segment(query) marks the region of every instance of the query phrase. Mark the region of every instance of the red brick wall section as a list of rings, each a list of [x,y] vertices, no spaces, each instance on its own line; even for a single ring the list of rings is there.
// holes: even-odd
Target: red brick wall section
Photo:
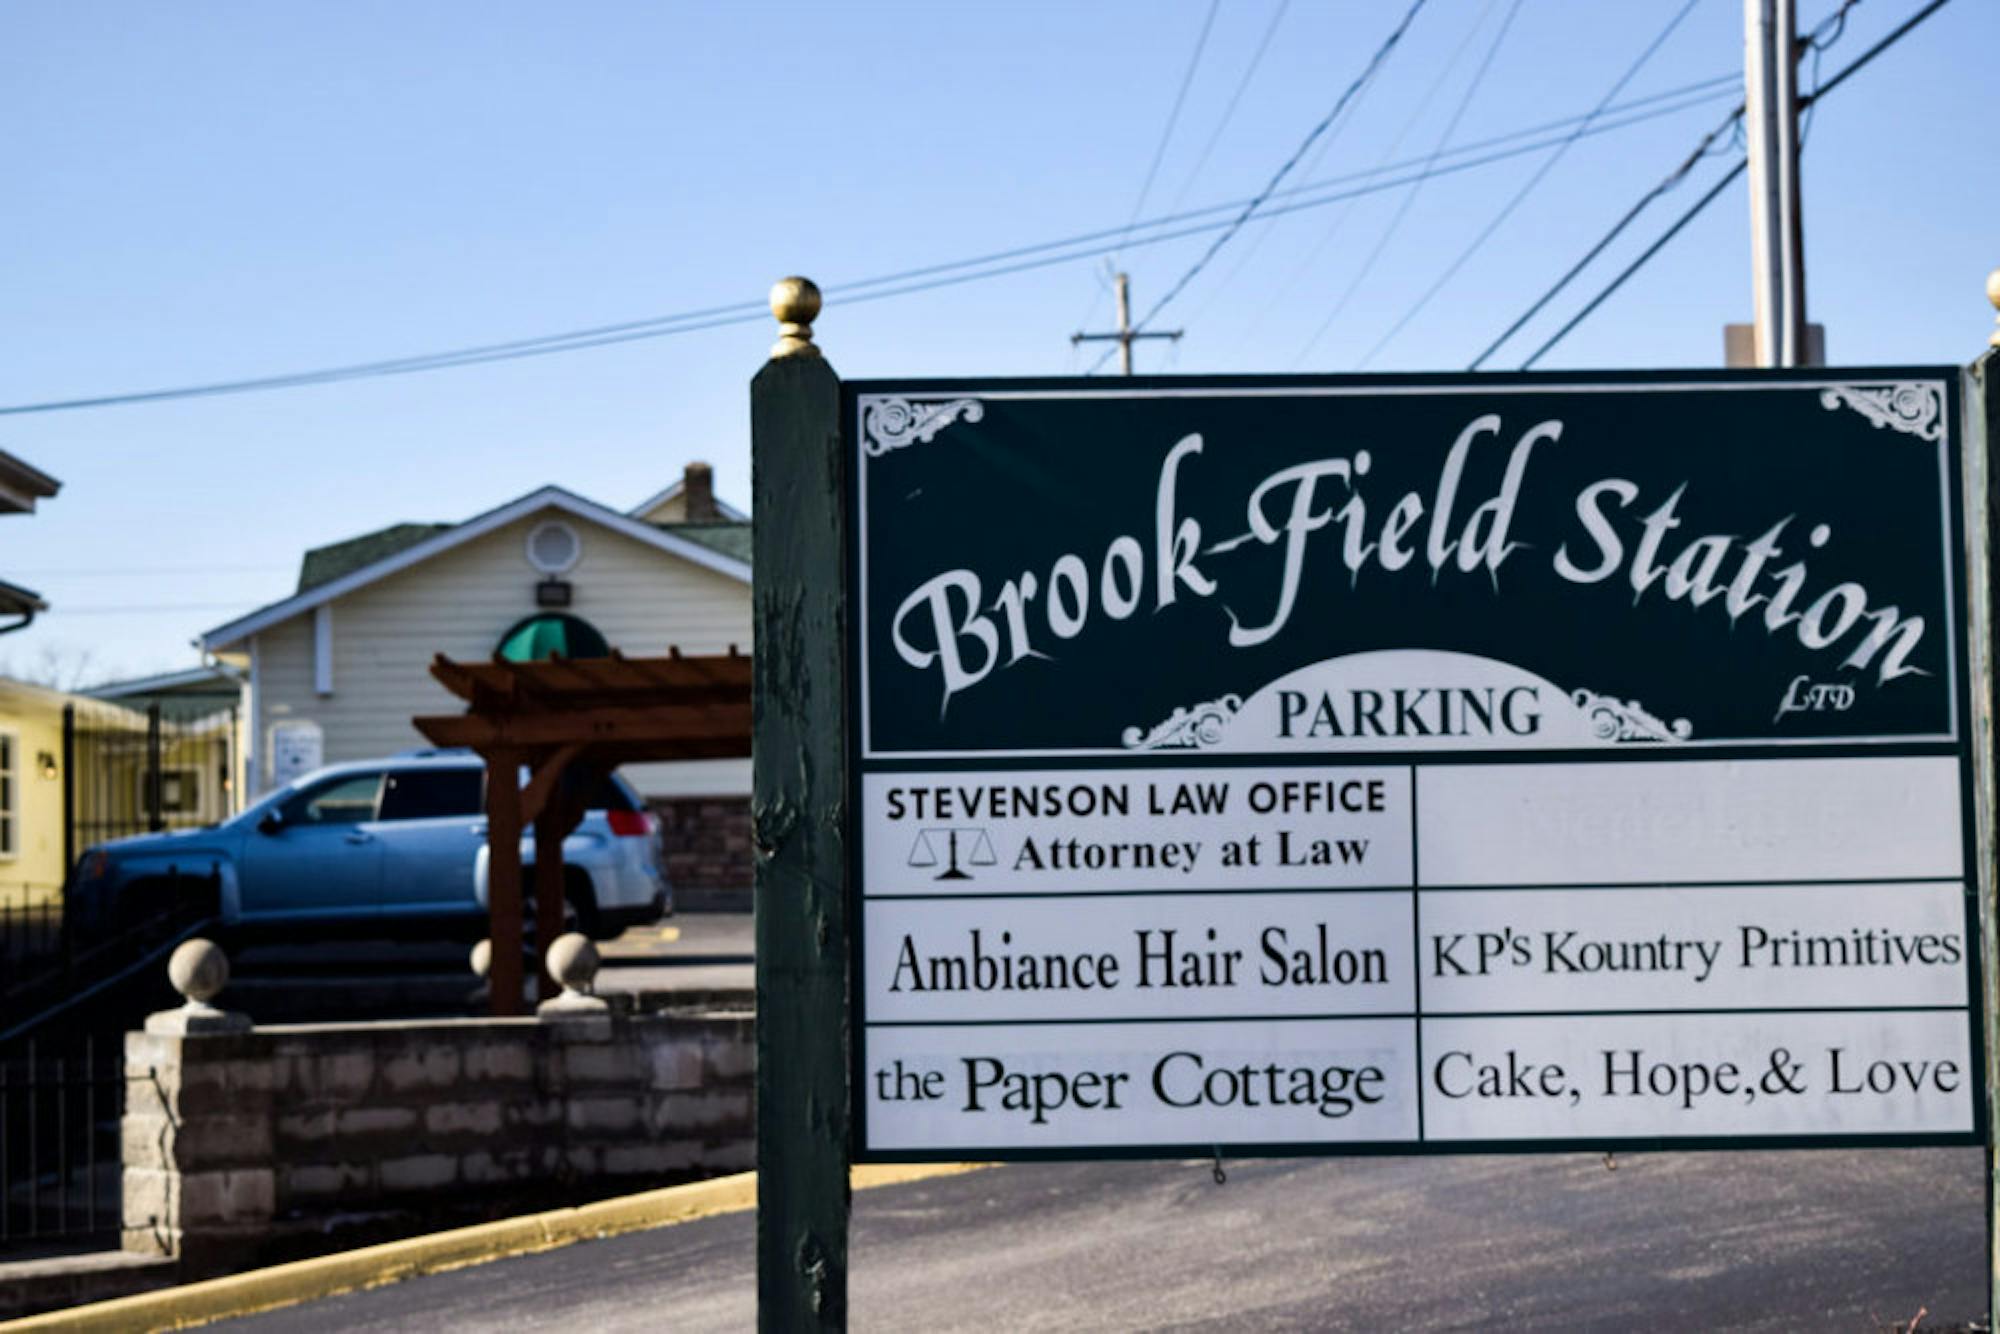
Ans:
[[[727,890],[749,891],[752,884],[751,823],[748,797],[698,797],[694,798],[653,798],[650,803],[661,822],[662,865],[676,893]]]

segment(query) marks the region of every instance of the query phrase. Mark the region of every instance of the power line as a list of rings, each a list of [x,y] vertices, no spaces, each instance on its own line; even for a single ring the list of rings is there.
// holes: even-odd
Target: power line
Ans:
[[[1823,20],[1803,41],[1810,54],[1812,87],[1804,100],[1805,112],[1800,131],[1800,146],[1802,151],[1810,132],[1812,119],[1811,101],[1813,96],[1822,90],[1821,63],[1824,52],[1837,43],[1845,31],[1848,14],[1862,0],[1843,0],[1838,10]]]
[[[1330,111],[1312,129],[1261,190],[1216,238],[1207,249],[1153,306],[1135,327],[1143,330],[1197,276],[1267,199],[1332,124],[1358,92],[1372,80],[1428,0],[1414,0],[1401,20],[1379,47],[1364,68],[1341,94]]]
[[[1839,72],[1809,99],[1802,99],[1810,105],[1833,91],[1943,7],[1950,0],[1930,0],[1922,8],[1875,43]],[[1844,8],[1842,14],[1836,17],[1844,17]]]
[[[1422,189],[1427,178],[1421,176],[1411,183],[1387,227],[1322,322],[1298,354],[1293,366],[1302,363],[1344,310],[1395,236]],[[1490,70],[1507,35],[1525,0],[1513,0],[1487,52],[1437,141],[1426,166],[1432,165],[1444,150]]]
[[[1478,370],[1492,354],[1535,316],[1606,249],[1646,208],[1681,182],[1699,162],[1712,153],[1714,142],[1740,122],[1746,106],[1740,102],[1729,116],[1702,138],[1682,162],[1647,192],[1568,270],[1469,364],[1467,370]]]
[[[1529,369],[1596,310],[1632,276],[1701,213],[1746,167],[1746,162],[1739,160],[1734,167],[1575,315],[1534,351],[1519,369]],[[1865,51],[1824,85],[1801,101],[1804,106],[1814,105],[1900,40],[1944,6],[1950,0],[1930,0],[1924,6]],[[1844,18],[1847,5],[1836,18]]]
[[[1230,98],[1218,123],[1201,150],[1169,207],[1170,211],[1180,207],[1230,123],[1265,56],[1288,9],[1290,0],[1280,0],[1252,57]]]
[[[763,301],[745,302],[455,350],[290,373],[156,389],[0,406],[0,416],[16,416],[332,384],[370,377],[424,372],[568,352],[762,321],[768,317]],[[850,305],[913,294],[1091,258],[1117,248],[1123,228],[1113,227],[954,261],[941,262],[876,277],[828,285],[822,290]],[[1411,175],[1385,175],[1424,163],[1416,158],[1270,192],[1258,219],[1274,219],[1408,184],[1415,179],[1451,175],[1542,150],[1560,139],[1530,140],[1480,156],[1460,156],[1588,117],[1569,117],[1457,147],[1444,156],[1454,160]],[[1612,110],[1647,107],[1623,119],[1597,118],[1583,133],[1590,137],[1677,113],[1715,98],[1714,79],[1627,102]],[[1145,235],[1125,241],[1122,248],[1155,245],[1230,228],[1234,221],[1197,221],[1241,209],[1246,201],[1236,200],[1142,222]],[[1352,181],[1370,182],[1345,191],[1330,188]],[[1269,200],[1291,201],[1270,207]]]
[[[1602,108],[1528,126],[1457,146],[1443,155],[1450,158],[1474,154],[1483,149],[1522,140],[1544,132],[1585,123],[1582,138],[1624,127],[1712,101],[1725,90],[1739,87],[1741,77],[1731,74],[1712,77]],[[1129,229],[1112,227],[963,260],[941,262],[880,277],[822,286],[824,294],[845,296],[863,288],[904,281],[1007,260],[1123,235]],[[1428,158],[1418,156],[1272,191],[1270,200],[1291,199],[1350,182],[1366,180],[1430,162]],[[1136,230],[1149,230],[1237,211],[1250,201],[1240,198],[1140,222]],[[1466,165],[1481,165],[1558,143],[1560,139],[1547,139],[1519,150],[1441,169],[1435,174],[1447,174]],[[1650,106],[1655,110],[1606,125],[1606,117],[1633,111]],[[1112,246],[1063,257],[1063,262],[1124,247],[1124,240]],[[1210,228],[1176,231],[1168,240],[1227,225],[1219,222]],[[763,310],[762,302],[748,302],[724,309]],[[1265,207],[1258,219],[1281,216],[1286,210]],[[655,321],[635,321],[632,326],[669,321],[675,317],[660,317]],[[1334,202],[1354,196],[1344,194],[1334,197]],[[1151,244],[1143,239],[1132,244]]]
[[[1477,370],[1505,343],[1543,309],[1587,267],[1649,206],[1678,185],[1702,159],[1712,154],[1716,141],[1741,123],[1747,105],[1740,101],[1728,117],[1701,139],[1682,162],[1644,195],[1573,265],[1469,364],[1467,370]],[[1844,32],[1848,13],[1861,0],[1846,0],[1837,12],[1821,22],[1808,36],[1804,44],[1812,51],[1814,66],[1814,91],[1802,100],[1809,116],[1812,103],[1824,92],[1818,77],[1818,64],[1821,54],[1837,42]]]
[[[15,577],[41,579],[60,579],[106,577],[173,577],[197,573],[266,573],[297,570],[295,561],[281,564],[156,565],[140,567],[96,567],[70,568],[9,566],[8,574]]]
[[[1294,309],[1300,284],[1325,249],[1339,235],[1360,203],[1351,200],[1328,223],[1317,240],[1301,256],[1270,297],[1245,326],[1239,342],[1249,342],[1273,312],[1281,308]],[[1378,160],[1378,166],[1400,150],[1404,142],[1452,78],[1465,54],[1470,50],[1500,0],[1486,0],[1477,17],[1466,27],[1464,34]],[[1240,260],[1227,282],[1217,285],[1210,297],[1212,303],[1231,287],[1244,265]],[[1243,260],[1247,260],[1253,247],[1247,250]]]
[[[1213,286],[1208,297],[1196,313],[1193,319],[1201,320],[1224,295],[1233,290],[1238,279],[1250,265],[1273,230],[1268,226],[1258,229],[1240,249],[1235,262],[1221,281]],[[1339,115],[1301,170],[1308,176],[1317,171],[1343,133],[1359,114],[1361,106],[1374,86],[1372,82],[1363,88]],[[1280,190],[1273,193],[1273,198],[1287,196],[1292,190]],[[1271,216],[1267,209],[1256,221]],[[1306,187],[1291,187],[1294,191]]]
[[[1604,126],[1604,117],[1649,105],[1677,99],[1674,106],[1660,108],[1660,114],[1670,114],[1714,99],[1726,89],[1733,92],[1740,84],[1740,77],[1732,74],[1716,77],[1620,103],[1599,113],[1585,112],[1460,145],[1444,152],[1444,159],[1473,154],[1486,147],[1506,143],[1546,131],[1588,122],[1582,132],[1586,137],[1600,132],[1600,128],[1620,128],[1652,117],[1634,117],[1615,126]],[[1413,166],[1428,165],[1431,159],[1422,157],[1379,163],[1375,166],[1274,191],[1272,199],[1285,199],[1347,181],[1362,180]],[[1203,311],[1232,286],[1271,230],[1268,226],[1248,245],[1223,283],[1219,284]],[[1265,207],[1252,222],[1263,223],[1281,216],[1287,210]],[[1537,145],[1537,149],[1560,142],[1552,138]],[[1334,141],[1331,135],[1322,145],[1321,153]],[[1337,230],[1341,224],[1338,218],[1328,230]],[[1434,174],[1450,174],[1447,167]],[[1341,211],[1343,219],[1352,208]]]
[[[1220,7],[1220,0],[1212,0],[1172,105],[1125,230],[1128,237],[1144,208],[1170,142],[1207,44]],[[1088,324],[1103,297],[1104,287],[1101,282],[1080,323]]]
[[[1632,276],[1661,250],[1746,169],[1747,161],[1740,158],[1701,198],[1588,303],[1522,363],[1521,369],[1528,369],[1594,312]]]
[[[1359,361],[1357,368],[1364,368],[1392,342],[1499,229],[1525,199],[1538,187],[1589,125],[1587,118],[1533,173],[1482,230],[1433,283]],[[1683,5],[1611,87],[1591,115],[1592,120],[1644,66],[1700,1],[1686,0]]]
[[[1134,207],[1132,218],[1127,225],[1128,233],[1136,222],[1146,203],[1185,104],[1186,98],[1201,62],[1220,6],[1220,0],[1212,1],[1172,105],[1171,109]]]

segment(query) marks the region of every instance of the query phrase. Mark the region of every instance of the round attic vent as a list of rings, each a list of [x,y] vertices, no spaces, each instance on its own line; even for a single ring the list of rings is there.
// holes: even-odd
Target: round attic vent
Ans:
[[[581,540],[575,530],[563,521],[549,521],[539,524],[527,536],[526,554],[529,565],[544,575],[556,576],[569,572],[581,558]]]

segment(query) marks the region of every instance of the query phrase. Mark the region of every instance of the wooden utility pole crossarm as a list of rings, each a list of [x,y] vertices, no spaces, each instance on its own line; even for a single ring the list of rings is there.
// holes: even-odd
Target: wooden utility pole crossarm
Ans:
[[[1132,344],[1136,341],[1152,339],[1178,340],[1183,334],[1183,330],[1159,331],[1141,331],[1130,325],[1129,276],[1122,272],[1115,275],[1115,283],[1118,326],[1114,332],[1076,332],[1071,339],[1073,345],[1089,342],[1116,341],[1119,345],[1121,373],[1126,376],[1133,375]]]

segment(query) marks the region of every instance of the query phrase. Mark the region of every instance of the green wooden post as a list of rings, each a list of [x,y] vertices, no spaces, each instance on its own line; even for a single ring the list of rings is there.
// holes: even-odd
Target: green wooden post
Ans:
[[[767,1331],[838,1330],[846,1328],[849,1189],[847,748],[845,658],[845,510],[837,376],[810,341],[821,297],[809,280],[790,277],[772,287],[771,305],[783,335],[751,388],[754,539],[754,671],[753,820],[757,1014],[758,1328]]]

